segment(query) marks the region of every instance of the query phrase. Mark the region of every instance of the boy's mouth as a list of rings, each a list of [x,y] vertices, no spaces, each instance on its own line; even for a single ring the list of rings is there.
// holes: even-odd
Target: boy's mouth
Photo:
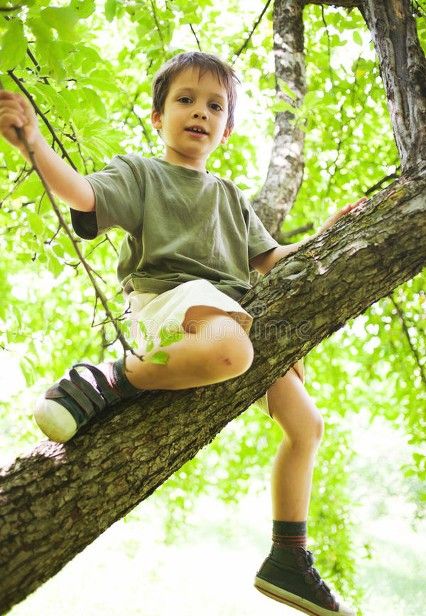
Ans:
[[[202,127],[197,125],[193,125],[195,126],[192,126],[185,128],[185,131],[190,132],[194,134],[202,134],[206,135],[208,134],[206,130]]]

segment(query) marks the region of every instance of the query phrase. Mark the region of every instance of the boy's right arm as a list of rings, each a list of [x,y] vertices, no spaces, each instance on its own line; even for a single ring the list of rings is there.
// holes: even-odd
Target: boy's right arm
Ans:
[[[6,140],[18,149],[24,157],[30,162],[23,143],[18,138],[15,127],[22,128],[27,140],[33,151],[37,165],[46,182],[53,192],[64,201],[73,209],[85,212],[95,211],[95,198],[92,187],[85,177],[81,175],[65,162],[48,144],[39,131],[36,115],[31,105],[27,99],[18,94],[2,90],[0,90],[0,132]]]

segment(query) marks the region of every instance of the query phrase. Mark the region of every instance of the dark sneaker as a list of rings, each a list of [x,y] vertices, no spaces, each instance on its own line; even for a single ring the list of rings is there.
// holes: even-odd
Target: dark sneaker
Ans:
[[[335,599],[329,588],[323,581],[317,571],[313,566],[314,560],[311,552],[302,547],[288,548],[278,548],[274,546],[271,552],[262,565],[255,579],[255,587],[264,594],[276,600],[303,612],[315,616],[355,616],[355,612]]]
[[[68,375],[52,386],[38,401],[34,415],[36,421],[41,430],[52,440],[58,442],[65,442],[72,438],[80,428],[86,424],[96,415],[103,411],[107,406],[111,406],[119,402],[123,399],[109,384],[103,372],[91,364],[81,363],[72,367]],[[75,369],[80,366],[87,369],[81,374]]]

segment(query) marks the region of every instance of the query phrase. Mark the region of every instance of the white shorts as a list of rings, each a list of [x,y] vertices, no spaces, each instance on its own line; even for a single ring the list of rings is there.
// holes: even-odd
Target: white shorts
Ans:
[[[160,331],[163,327],[172,332],[184,332],[183,324],[187,310],[193,306],[203,305],[216,307],[228,313],[244,330],[248,334],[252,326],[253,318],[239,303],[219,290],[211,283],[203,278],[181,284],[173,289],[160,294],[133,291],[128,295],[129,315],[131,322],[131,334],[136,341],[139,352],[144,353],[149,343],[151,348],[160,345]],[[253,403],[269,416],[267,393]],[[302,382],[304,381],[303,360],[299,360],[294,367]],[[139,326],[142,321],[144,327]]]

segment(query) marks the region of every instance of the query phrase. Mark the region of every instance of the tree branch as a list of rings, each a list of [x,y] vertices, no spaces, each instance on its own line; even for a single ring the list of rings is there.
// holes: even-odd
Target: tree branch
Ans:
[[[8,73],[13,80],[19,88],[25,95],[28,99],[36,112],[42,119],[52,136],[55,143],[58,145],[63,157],[67,160],[74,170],[78,170],[76,166],[68,154],[66,150],[49,121],[45,114],[40,109],[32,96],[22,83],[20,79],[15,76],[13,70],[9,70]]]
[[[253,203],[253,207],[265,226],[274,237],[278,238],[280,226],[293,204],[302,181],[304,164],[303,157],[304,133],[293,123],[294,115],[288,112],[276,114],[276,129],[269,167],[264,185]],[[274,48],[277,98],[298,106],[302,101],[306,90],[303,27],[303,0],[286,0],[286,2],[275,2],[273,27],[274,35]],[[294,101],[281,89],[281,82],[285,83],[294,94]]]
[[[134,354],[137,354],[129,344],[120,329],[109,308],[107,300],[104,294],[98,285],[93,275],[94,271],[86,261],[74,236],[62,215],[61,211],[46,181],[37,164],[34,152],[28,142],[22,128],[16,127],[15,130],[18,137],[23,144],[34,170],[38,175],[61,226],[70,240],[78,257],[84,268],[90,280],[95,291],[95,295],[100,301],[104,309],[107,318],[113,325],[124,352],[129,351]],[[0,90],[3,87],[0,81]]]
[[[417,36],[416,23],[412,14],[410,0],[392,0],[392,2],[383,2],[376,0],[364,0],[360,7],[361,12],[371,32],[380,64],[381,73],[385,88],[396,142],[401,160],[401,166],[403,171],[419,164],[426,160],[426,59]]]
[[[17,459],[11,466],[0,471],[0,504],[2,515],[0,530],[0,612],[4,613],[54,574],[112,524],[134,508],[221,431],[223,427],[255,401],[297,360],[350,319],[364,312],[370,305],[419,272],[426,263],[426,172],[425,168],[403,177],[309,243],[296,253],[278,263],[242,300],[241,305],[256,317],[251,332],[255,358],[250,370],[240,377],[216,385],[180,391],[146,392],[135,402],[114,408],[64,445],[44,441],[30,453]]]
[[[304,4],[326,5],[331,6],[347,8],[359,8],[364,0],[304,0]]]
[[[253,26],[251,31],[241,47],[233,54],[234,57],[232,63],[234,65],[235,61],[247,47],[254,33],[262,19],[270,4],[272,0],[268,0],[262,11]]]
[[[197,46],[200,52],[202,52],[202,51],[201,47],[200,42],[193,26],[192,23],[189,23],[190,28],[192,33],[194,36],[196,40]]]

